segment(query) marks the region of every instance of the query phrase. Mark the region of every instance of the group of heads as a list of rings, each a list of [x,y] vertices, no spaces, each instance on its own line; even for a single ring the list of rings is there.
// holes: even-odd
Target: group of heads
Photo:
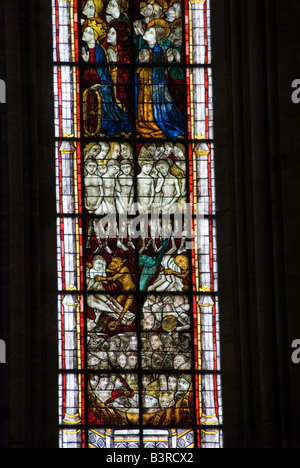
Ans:
[[[138,162],[140,167],[143,168],[143,172],[150,174],[154,168],[161,173],[165,177],[166,177],[173,165],[176,164],[181,166],[182,162],[185,167],[185,149],[181,142],[174,144],[167,142],[164,143],[146,143],[140,151],[139,156]],[[171,155],[173,155],[173,160],[171,156]]]
[[[128,5],[127,0],[109,0],[105,2],[102,0],[88,0],[82,3],[82,25],[83,39],[85,40],[88,34],[94,35],[95,41],[100,44],[109,35],[109,42],[113,43],[117,40],[120,44],[126,43],[130,36],[130,25],[127,16]],[[182,19],[181,3],[177,0],[171,0],[167,2],[164,0],[148,0],[148,2],[140,2],[140,16],[149,18],[143,38],[149,45],[163,40],[169,37],[172,42],[177,41],[181,42],[182,32]],[[117,38],[112,41],[112,37]]]
[[[89,175],[98,173],[99,176],[103,176],[107,173],[108,177],[116,177],[120,172],[129,177],[133,170],[132,150],[129,144],[124,143],[92,142],[87,144],[84,150],[85,168]]]

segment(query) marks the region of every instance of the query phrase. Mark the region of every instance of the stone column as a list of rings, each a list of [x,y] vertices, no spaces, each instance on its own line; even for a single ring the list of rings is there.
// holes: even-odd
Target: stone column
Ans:
[[[77,372],[80,366],[78,355],[78,332],[77,328],[79,299],[75,291],[81,287],[77,282],[77,269],[78,253],[76,234],[76,220],[72,215],[76,213],[74,178],[74,153],[76,149],[72,138],[75,132],[74,111],[74,97],[73,68],[67,65],[58,65],[57,74],[61,76],[61,106],[56,105],[56,117],[62,126],[56,126],[56,136],[63,139],[59,146],[61,166],[61,202],[63,218],[63,241],[64,276],[62,282],[68,292],[64,297],[62,302],[64,321],[64,336],[62,341],[65,367],[61,370],[74,371],[65,375],[65,391],[64,412],[62,422],[71,428],[63,428],[63,447],[76,448],[81,448],[81,431],[76,429],[77,425],[81,423],[80,396],[80,378]],[[72,57],[71,23],[73,15],[72,9],[73,5],[71,1],[59,0],[58,5],[58,20],[57,33],[60,37],[59,50],[55,51],[60,62],[72,62]],[[58,244],[62,241],[58,236]]]

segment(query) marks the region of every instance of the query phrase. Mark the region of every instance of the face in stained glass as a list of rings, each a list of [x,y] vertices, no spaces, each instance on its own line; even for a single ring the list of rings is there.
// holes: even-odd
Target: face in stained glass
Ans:
[[[179,370],[191,370],[191,342],[192,340],[190,328],[190,308],[188,298],[183,295],[170,296],[166,295],[149,295],[144,305],[141,323],[142,359],[142,368],[146,369]]]
[[[102,332],[100,336],[99,330],[94,329],[88,333],[88,342],[87,346],[88,356],[87,360],[89,370],[101,371],[106,370],[122,370],[133,371],[137,369],[138,363],[137,336],[135,332],[129,332],[107,333],[107,335]],[[100,323],[99,328],[104,328],[102,323]]]
[[[89,383],[90,409],[90,420],[101,425],[112,425],[119,424],[119,426],[137,424],[139,419],[139,405],[138,380],[136,374],[96,374],[90,376]]]
[[[175,425],[181,425],[190,424],[193,419],[193,400],[192,379],[190,374],[162,374],[158,375],[154,374],[148,374],[143,377],[143,405],[144,409],[143,418],[143,424],[148,426],[169,425],[176,421]],[[186,411],[184,418],[182,412],[184,407]]]

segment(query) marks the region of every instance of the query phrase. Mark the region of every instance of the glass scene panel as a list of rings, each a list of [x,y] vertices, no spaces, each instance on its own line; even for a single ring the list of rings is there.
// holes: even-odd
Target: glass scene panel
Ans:
[[[59,439],[61,448],[206,448],[222,446],[222,408],[220,370],[216,211],[215,203],[212,82],[210,36],[210,0],[204,0],[103,0],[52,0],[53,34],[53,65],[56,181],[59,354]]]

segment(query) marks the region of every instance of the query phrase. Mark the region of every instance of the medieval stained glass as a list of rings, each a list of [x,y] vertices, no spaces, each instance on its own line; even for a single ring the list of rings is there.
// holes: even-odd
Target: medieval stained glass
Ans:
[[[61,448],[205,448],[222,446],[222,419],[215,208],[212,88],[210,37],[210,0],[52,0],[55,115],[55,149],[57,192],[57,242],[59,349],[59,435]]]

